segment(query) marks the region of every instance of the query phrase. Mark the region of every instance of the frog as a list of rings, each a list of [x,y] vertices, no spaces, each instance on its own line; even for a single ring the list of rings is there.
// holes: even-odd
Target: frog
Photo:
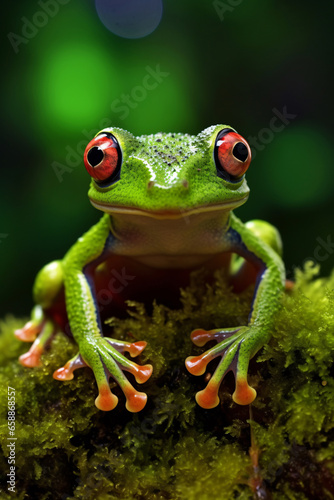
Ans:
[[[201,348],[209,342],[213,346],[196,355],[188,355],[184,365],[192,376],[204,376],[212,359],[220,358],[214,372],[205,378],[205,387],[194,396],[202,409],[212,409],[220,404],[219,390],[228,371],[234,373],[235,387],[232,398],[237,405],[250,405],[256,397],[256,391],[248,382],[249,362],[262,347],[268,343],[275,327],[275,315],[279,310],[285,285],[285,275],[280,234],[274,226],[262,220],[253,220],[242,224],[233,211],[246,202],[250,192],[245,175],[250,165],[252,153],[248,143],[231,125],[219,124],[204,129],[197,135],[161,132],[148,135],[136,136],[118,127],[108,127],[98,132],[89,142],[84,153],[83,163],[90,177],[88,196],[92,206],[103,213],[99,221],[77,240],[62,259],[49,263],[38,272],[33,288],[34,305],[29,322],[14,332],[17,338],[26,342],[33,342],[28,352],[19,357],[20,364],[28,368],[41,366],[43,352],[51,346],[53,337],[62,331],[71,336],[78,347],[78,353],[53,373],[53,377],[60,381],[72,381],[76,369],[87,367],[93,371],[98,390],[94,405],[103,412],[113,410],[124,393],[126,410],[135,413],[144,409],[148,395],[137,388],[136,384],[146,384],[154,370],[151,364],[140,365],[132,359],[140,355],[147,345],[145,340],[135,339],[131,342],[114,338],[112,330],[107,332],[105,319],[113,315],[126,315],[127,300],[155,300],[173,307],[173,301],[180,296],[180,289],[186,287],[194,271],[204,268],[212,273],[225,268],[233,279],[236,289],[254,283],[254,293],[247,323],[229,327],[217,325],[210,331],[199,326],[191,334],[192,343]],[[110,378],[121,388],[111,391]],[[130,381],[126,373],[132,374],[135,380]]]

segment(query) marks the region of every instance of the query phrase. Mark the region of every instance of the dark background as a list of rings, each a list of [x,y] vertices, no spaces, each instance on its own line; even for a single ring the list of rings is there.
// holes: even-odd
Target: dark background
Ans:
[[[209,2],[203,1],[165,1],[162,19],[158,27],[145,37],[134,39],[123,38],[110,32],[99,19],[93,0],[71,0],[62,5],[56,0],[53,15],[37,15],[43,10],[38,2],[21,0],[8,4],[2,16],[2,156],[0,192],[0,227],[1,317],[7,312],[26,315],[32,306],[31,289],[35,274],[48,261],[61,257],[79,236],[101,217],[87,199],[89,177],[82,163],[82,151],[92,132],[111,124],[127,129],[138,135],[162,131],[197,133],[208,126],[217,123],[229,124],[255,144],[255,158],[247,175],[251,191],[250,200],[236,212],[244,220],[255,218],[266,219],[279,227],[284,241],[285,260],[289,274],[308,257],[321,261],[321,272],[326,275],[333,266],[333,249],[323,243],[332,233],[333,204],[332,193],[334,170],[332,155],[332,96],[333,80],[332,23],[334,8],[330,2],[318,4],[300,0],[276,0]],[[142,90],[149,67],[153,70],[158,66],[166,74],[154,89]],[[296,116],[278,130],[270,130],[276,110],[282,113],[285,107],[287,114]],[[118,102],[125,93],[136,97],[127,111],[120,112]],[[148,21],[156,2],[152,0],[152,9],[142,2],[142,24]],[[131,35],[131,28],[125,28],[125,34]]]

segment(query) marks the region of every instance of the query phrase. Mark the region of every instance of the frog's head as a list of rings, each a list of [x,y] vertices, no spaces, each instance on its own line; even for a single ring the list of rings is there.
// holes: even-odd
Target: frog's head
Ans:
[[[88,195],[92,204],[97,208],[107,213],[114,214],[118,213],[144,215],[156,218],[179,218],[190,214],[218,210],[231,210],[244,203],[248,199],[249,189],[244,176],[251,159],[251,152],[248,143],[233,129],[226,125],[217,125],[206,129],[196,136],[184,134],[160,133],[152,135],[137,137],[119,128],[107,128],[98,133],[87,146],[84,157],[85,166],[92,179]]]

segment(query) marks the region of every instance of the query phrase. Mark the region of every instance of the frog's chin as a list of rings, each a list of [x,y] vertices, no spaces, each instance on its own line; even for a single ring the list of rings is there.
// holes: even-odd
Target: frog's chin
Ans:
[[[150,217],[156,219],[178,219],[192,215],[218,211],[230,211],[245,203],[248,198],[248,194],[237,200],[231,200],[214,204],[198,206],[194,208],[182,208],[154,210],[147,210],[134,207],[116,206],[111,205],[94,200],[90,198],[90,201],[93,206],[99,210],[111,215],[119,215],[124,214]]]

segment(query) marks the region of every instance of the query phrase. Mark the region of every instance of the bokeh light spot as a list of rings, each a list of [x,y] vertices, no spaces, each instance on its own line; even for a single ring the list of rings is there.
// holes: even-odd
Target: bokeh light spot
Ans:
[[[136,0],[96,0],[96,9],[99,17],[103,24],[114,34],[124,38],[135,39],[144,37],[152,33],[158,26],[162,17],[163,7],[162,0],[144,0],[140,1]]]
[[[64,45],[49,53],[47,59],[38,69],[38,85],[35,85],[35,94],[38,101],[38,109],[43,120],[47,120],[54,126],[62,127],[66,130],[80,130],[88,123],[97,121],[108,113],[108,106],[114,95],[117,95],[120,89],[117,74],[111,55],[100,47],[76,43]]]
[[[303,126],[288,128],[273,138],[272,144],[267,146],[262,159],[268,164],[264,169],[266,191],[271,200],[277,202],[281,205],[298,207],[299,206],[310,206],[326,200],[331,195],[332,187],[330,182],[331,176],[331,144],[321,132],[304,124]]]

